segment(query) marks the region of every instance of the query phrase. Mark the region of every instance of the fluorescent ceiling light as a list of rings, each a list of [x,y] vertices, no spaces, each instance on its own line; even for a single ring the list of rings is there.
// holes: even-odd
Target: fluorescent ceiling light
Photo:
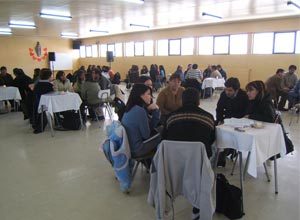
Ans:
[[[144,0],[122,0],[124,1],[134,3],[140,4],[144,4]]]
[[[204,12],[203,11],[202,16],[208,16],[220,19],[222,19],[222,17],[220,16],[215,15]]]
[[[16,28],[20,28],[31,29],[35,29],[36,27],[33,23],[29,23],[21,22],[20,23],[14,22],[9,22],[9,27]]]
[[[45,18],[53,19],[66,20],[71,20],[72,18],[71,16],[63,15],[54,14],[44,13],[41,12],[40,15],[40,17]]]
[[[0,35],[11,35],[13,33],[10,31],[4,31],[0,30]]]
[[[296,3],[292,1],[287,1],[287,5],[290,6],[288,5],[292,5],[298,8],[299,9],[300,9],[300,5],[299,5]]]
[[[138,27],[149,28],[151,27],[147,25],[136,24],[132,24],[131,22],[130,26]]]
[[[78,38],[78,34],[74,33],[69,33],[63,32],[62,34],[61,32],[61,37],[68,38]]]
[[[109,32],[105,30],[95,29],[90,29],[90,32],[94,32],[103,33],[109,33]]]

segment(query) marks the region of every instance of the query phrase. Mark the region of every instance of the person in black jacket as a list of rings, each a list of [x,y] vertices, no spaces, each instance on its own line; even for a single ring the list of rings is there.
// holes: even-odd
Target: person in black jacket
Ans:
[[[198,90],[194,88],[187,88],[182,94],[182,107],[172,113],[169,114],[165,123],[163,134],[163,139],[169,140],[182,141],[201,142],[205,145],[208,158],[212,157],[212,151],[211,146],[215,139],[215,128],[214,119],[212,115],[199,107],[200,101],[200,94]]]
[[[34,99],[34,112],[35,118],[33,126],[35,134],[43,132],[44,129],[47,123],[47,120],[44,119],[47,118],[41,115],[43,114],[39,113],[38,115],[38,108],[40,99],[42,95],[54,91],[53,86],[53,84],[49,81],[51,77],[52,73],[50,69],[46,68],[43,68],[41,71],[40,75],[40,79],[36,85],[35,86],[33,91]],[[41,120],[43,120],[43,129],[41,126]]]
[[[246,92],[240,89],[240,83],[238,79],[236,78],[230,77],[225,83],[225,89],[221,94],[219,100],[217,104],[216,115],[216,124],[220,124],[223,123],[224,119],[227,118],[240,118],[245,117],[248,106],[249,101]],[[225,167],[226,163],[226,156],[230,154],[232,154],[232,158],[236,155],[236,151],[229,149],[225,149],[224,151],[219,154],[219,157],[217,166],[220,166]]]
[[[260,121],[273,123],[275,120],[276,115],[274,106],[270,94],[266,92],[265,84],[261,81],[253,81],[249,83],[248,83],[246,87],[248,97],[250,101],[247,111],[248,118]]]
[[[32,102],[32,92],[29,87],[29,85],[33,83],[33,81],[30,77],[25,74],[23,70],[18,68],[14,68],[13,71],[15,78],[13,81],[12,85],[18,88],[21,96],[22,97],[21,104],[21,108],[24,115],[24,121],[32,116],[33,103]]]
[[[236,78],[230,77],[225,83],[225,89],[221,94],[219,100],[217,104],[216,115],[216,122],[217,124],[222,123],[225,118],[240,118],[245,117],[248,104],[248,97],[245,91],[241,90],[240,87],[240,83],[238,79]]]
[[[3,85],[5,85],[7,87],[14,86],[12,85],[13,81],[13,77],[8,73],[7,72],[7,68],[4,66],[3,65],[0,69],[0,78],[3,83]],[[13,112],[14,108],[14,100],[9,100],[12,110]],[[7,106],[7,101],[5,101],[5,105]]]

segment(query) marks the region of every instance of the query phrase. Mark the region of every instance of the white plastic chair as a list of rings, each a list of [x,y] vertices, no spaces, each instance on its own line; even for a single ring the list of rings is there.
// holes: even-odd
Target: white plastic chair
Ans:
[[[110,95],[110,89],[105,89],[107,90],[100,90],[98,93],[98,97],[101,101],[101,105],[104,107],[108,114],[111,120],[112,120],[113,113],[112,108],[110,104],[110,103],[112,100],[111,96]]]

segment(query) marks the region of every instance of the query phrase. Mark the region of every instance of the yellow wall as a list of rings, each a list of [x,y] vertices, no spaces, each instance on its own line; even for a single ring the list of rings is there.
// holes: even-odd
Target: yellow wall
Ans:
[[[7,66],[8,72],[12,74],[13,68],[22,68],[27,75],[32,76],[34,68],[44,68],[49,67],[48,61],[48,57],[40,62],[33,60],[29,53],[29,48],[34,48],[38,40],[43,48],[47,48],[48,52],[73,53],[71,40],[64,39],[60,38],[34,37],[16,36],[4,36],[0,38],[0,66]],[[76,67],[77,65],[77,58],[73,62]]]
[[[202,56],[175,56],[131,57],[116,57],[112,65],[113,69],[120,72],[123,78],[131,65],[136,63],[140,67],[145,64],[149,66],[153,63],[164,65],[167,73],[174,72],[178,64],[185,66],[190,63],[197,63],[202,71],[209,64],[221,64],[230,76],[238,76],[243,87],[249,81],[258,79],[265,80],[279,68],[287,69],[290,64],[296,64],[300,69],[300,54],[255,55],[249,54],[247,55],[224,55]],[[84,45],[94,44],[99,41],[101,44],[134,41],[168,39],[186,37],[194,37],[212,35],[247,33],[273,31],[279,31],[300,30],[300,17],[290,18],[267,20],[238,22],[234,23],[225,23],[210,25],[202,25],[153,31],[116,35],[105,37],[90,38],[82,40]],[[80,58],[78,64],[86,66],[90,64],[103,65],[107,65],[105,58]],[[251,46],[251,40],[248,45]]]

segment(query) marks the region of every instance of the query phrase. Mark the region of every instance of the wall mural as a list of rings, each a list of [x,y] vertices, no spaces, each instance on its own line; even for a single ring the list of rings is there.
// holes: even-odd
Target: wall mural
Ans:
[[[48,54],[48,49],[46,48],[42,48],[40,44],[40,42],[37,42],[35,47],[33,48],[29,48],[29,53],[32,58],[37,61],[40,62],[43,60],[45,60]]]

